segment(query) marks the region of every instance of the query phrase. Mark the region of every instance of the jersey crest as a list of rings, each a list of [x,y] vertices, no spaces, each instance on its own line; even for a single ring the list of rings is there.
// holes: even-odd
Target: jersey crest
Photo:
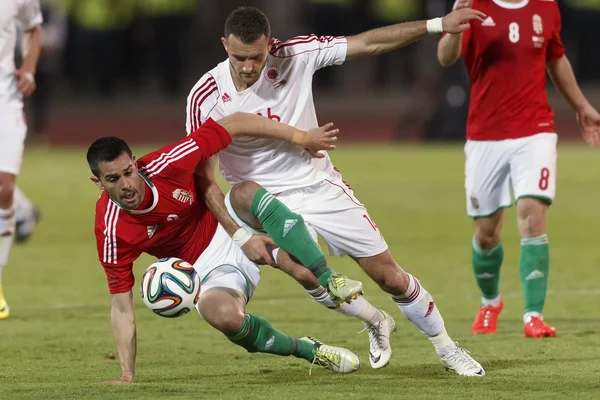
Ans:
[[[175,189],[172,194],[175,199],[183,203],[189,203],[190,205],[193,204],[193,200],[194,198],[193,193],[187,190],[183,189]]]

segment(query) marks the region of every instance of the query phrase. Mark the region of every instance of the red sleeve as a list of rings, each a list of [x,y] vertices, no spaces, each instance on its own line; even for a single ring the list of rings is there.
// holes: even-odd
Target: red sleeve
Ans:
[[[133,272],[133,264],[123,265],[109,265],[102,263],[106,276],[110,294],[125,293],[132,289],[135,282],[135,278]]]
[[[127,241],[123,238],[126,228],[119,224],[119,216],[123,211],[111,201],[103,193],[96,210],[95,233],[99,260],[105,271],[109,288],[111,294],[128,292],[133,286],[135,281],[133,273],[133,262],[139,257],[140,253],[127,244]]]
[[[561,30],[562,26],[560,12],[557,4],[555,4],[555,8],[556,22],[552,35],[547,47],[546,60],[548,62],[556,61],[564,56],[565,51],[560,35]]]
[[[160,173],[168,167],[174,168],[186,172],[193,173],[198,165],[228,146],[232,140],[227,130],[213,120],[212,118],[208,118],[199,128],[195,130],[182,140],[174,144],[166,146],[155,152],[143,157],[140,161],[143,166],[141,170],[149,179]]]

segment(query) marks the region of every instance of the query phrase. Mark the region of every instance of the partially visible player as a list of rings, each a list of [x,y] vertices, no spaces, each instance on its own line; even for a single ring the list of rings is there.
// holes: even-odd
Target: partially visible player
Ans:
[[[132,290],[134,282],[133,262],[144,252],[157,257],[179,257],[193,264],[202,281],[201,293],[197,306],[199,312],[208,323],[221,332],[232,342],[251,352],[260,352],[302,358],[340,373],[349,373],[359,368],[359,358],[349,350],[325,345],[310,338],[296,339],[277,330],[265,320],[246,312],[245,308],[260,280],[260,271],[257,265],[248,259],[207,208],[203,200],[204,193],[196,191],[195,170],[200,174],[206,160],[230,144],[232,139],[243,134],[275,138],[301,144],[305,133],[288,126],[258,116],[240,113],[216,121],[210,120],[186,138],[177,143],[164,147],[137,160],[123,140],[112,137],[97,139],[87,151],[87,160],[93,175],[92,180],[103,192],[96,205],[95,231],[99,259],[105,271],[112,299],[111,317],[114,334],[121,362],[122,375],[120,379],[109,383],[132,383],[135,375],[136,341],[136,329]],[[310,139],[308,146],[314,150],[332,148],[336,131],[327,131],[329,125],[309,133]],[[293,229],[298,230],[303,224],[299,221]]]
[[[345,61],[392,51],[434,33],[461,32],[467,28],[470,20],[482,20],[483,14],[471,9],[458,10],[444,17],[428,21],[416,21],[384,27],[348,37],[316,36],[298,36],[284,43],[272,38],[269,20],[260,10],[252,7],[240,7],[227,16],[222,43],[229,57],[201,77],[189,94],[187,105],[187,131],[192,132],[210,118],[221,118],[239,111],[253,113],[304,129],[318,127],[312,94],[312,75],[321,68],[341,64]],[[468,353],[456,345],[446,331],[443,319],[433,299],[416,278],[404,271],[393,257],[381,233],[363,205],[332,164],[326,152],[319,159],[300,148],[268,139],[236,138],[230,147],[219,153],[219,164],[222,175],[232,185],[247,181],[256,182],[270,192],[256,193],[255,204],[263,204],[269,201],[272,193],[293,212],[303,217],[315,239],[318,233],[327,243],[331,254],[352,257],[362,268],[392,299],[402,312],[431,341],[443,366],[461,375],[484,376],[484,370]],[[395,327],[394,318],[371,306],[363,297],[349,305],[343,305],[338,310],[348,316],[355,316],[365,323],[369,338],[371,367],[378,369],[387,365],[392,355],[390,336]],[[213,203],[211,209],[230,234],[246,229],[256,233],[256,226],[242,216],[229,217],[225,203],[222,199],[220,204]],[[328,307],[336,306],[324,293],[325,289],[318,286],[308,292],[316,301]],[[273,238],[281,234],[262,224],[266,231]],[[278,260],[281,269],[287,270],[287,259]]]
[[[543,320],[542,313],[546,297],[550,265],[548,237],[546,231],[546,213],[555,196],[556,188],[557,135],[554,128],[554,115],[549,106],[546,90],[546,72],[574,110],[584,138],[592,145],[600,144],[600,116],[581,92],[560,38],[561,20],[558,5],[554,0],[458,0],[455,5],[457,9],[474,6],[488,15],[483,24],[471,24],[471,28],[463,33],[448,34],[439,41],[438,58],[443,66],[453,65],[460,57],[464,56],[471,80],[471,98],[467,128],[465,183],[468,216],[474,218],[475,232],[472,243],[472,259],[476,280],[482,295],[482,304],[472,326],[473,334],[495,333],[503,302],[499,289],[500,270],[504,253],[500,237],[504,219],[504,208],[512,205],[511,188],[516,202],[518,228],[521,238],[521,255],[519,268],[524,298],[524,337],[554,337],[557,331]]]
[[[16,178],[20,171],[26,133],[26,125],[23,112],[23,96],[30,96],[36,89],[34,77],[41,49],[41,29],[42,17],[39,0],[2,0],[0,7],[0,193],[0,319],[9,318],[9,307],[4,297],[1,278],[3,269],[7,263],[15,232],[16,219],[14,206]],[[14,54],[17,41],[17,29],[23,30],[23,63],[18,70],[15,65]]]

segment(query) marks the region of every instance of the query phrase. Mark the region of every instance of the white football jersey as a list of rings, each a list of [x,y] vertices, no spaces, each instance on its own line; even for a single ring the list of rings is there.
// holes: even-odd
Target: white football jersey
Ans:
[[[39,0],[0,0],[0,107],[9,104],[22,105],[22,100],[21,95],[17,89],[17,83],[14,74],[16,68],[14,60],[15,52],[15,48],[17,41],[17,29],[22,29],[24,32],[30,30],[42,23],[42,17]]]
[[[222,62],[202,77],[188,95],[186,127],[188,134],[196,129],[209,118],[217,120],[236,112],[255,113],[304,130],[318,127],[312,92],[312,79],[315,71],[324,67],[341,64],[345,61],[347,50],[347,38],[339,37],[310,35],[295,37],[286,42],[275,40],[259,80],[246,90],[238,92],[231,77],[229,59]],[[335,174],[328,155],[321,159],[313,158],[303,149],[298,146],[277,140],[246,137],[237,137],[230,146],[219,153],[219,167],[222,174],[231,185],[246,181],[256,182],[275,194],[290,189],[309,186],[322,181]]]

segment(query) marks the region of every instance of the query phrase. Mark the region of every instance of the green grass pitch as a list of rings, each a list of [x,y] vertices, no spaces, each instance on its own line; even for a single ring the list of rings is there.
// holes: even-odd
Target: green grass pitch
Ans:
[[[463,378],[444,372],[429,342],[401,314],[392,301],[348,259],[329,258],[334,268],[364,282],[368,299],[391,313],[398,321],[399,331],[392,339],[394,355],[388,368],[376,371],[369,367],[367,333],[357,335],[363,325],[317,305],[293,280],[270,268],[264,268],[262,282],[248,310],[269,320],[276,327],[294,336],[313,335],[325,342],[350,348],[362,358],[361,370],[343,377],[315,367],[309,377],[310,364],[298,359],[248,353],[232,344],[193,313],[176,320],[162,319],[143,307],[137,283],[134,289],[138,322],[137,383],[127,386],[105,386],[98,382],[119,377],[120,371],[109,320],[109,297],[103,271],[98,263],[93,234],[94,202],[100,193],[90,181],[83,150],[50,150],[38,147],[27,151],[19,186],[42,207],[43,221],[29,244],[15,246],[3,282],[12,313],[10,320],[0,321],[0,399],[164,399],[168,398],[191,399],[217,398],[232,399],[434,399],[529,399],[600,398],[600,247],[600,167],[597,151],[580,146],[560,146],[558,195],[550,213],[549,230],[552,269],[545,318],[559,330],[557,339],[527,340],[522,337],[522,302],[518,272],[519,249],[514,209],[508,210],[503,240],[507,251],[501,281],[505,304],[497,336],[471,337],[469,328],[480,301],[470,266],[471,221],[466,217],[463,187],[463,152],[461,146],[356,146],[342,145],[333,155],[334,164],[341,170],[385,236],[396,259],[432,293],[446,321],[448,332],[486,367],[486,378]],[[137,279],[152,259],[144,255],[135,265]],[[138,155],[149,149],[135,148]]]

